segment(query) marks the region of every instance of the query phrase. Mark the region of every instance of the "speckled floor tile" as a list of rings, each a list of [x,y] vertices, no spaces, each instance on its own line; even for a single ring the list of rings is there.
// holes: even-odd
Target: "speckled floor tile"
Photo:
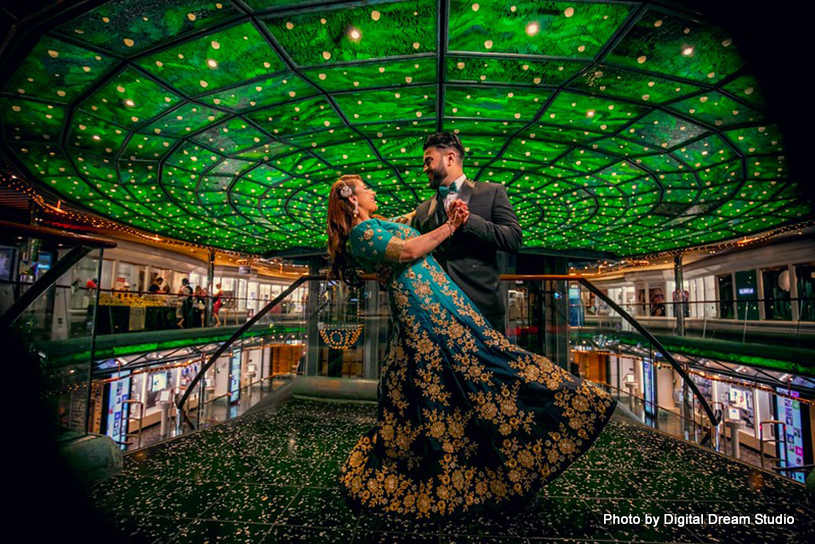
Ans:
[[[232,487],[214,503],[212,507],[207,510],[206,517],[212,520],[261,523],[269,524],[274,523],[296,495],[299,489],[294,487],[240,483]]]
[[[527,537],[564,538],[586,539],[600,541],[614,541],[591,511],[589,507],[582,499],[570,497],[542,497],[538,507],[534,512],[521,517],[521,523]]]
[[[385,515],[378,513],[364,512],[361,516],[357,528],[358,532],[412,533],[433,534],[438,534],[441,526],[438,522],[426,520],[410,520],[398,517]]]
[[[401,533],[377,532],[361,532],[358,530],[353,544],[437,544],[439,541],[439,536],[435,534]]]
[[[169,516],[190,518],[205,517],[212,506],[219,498],[225,495],[234,484],[229,483],[187,480],[179,480],[177,487],[166,487],[166,493],[152,497],[152,504],[154,508],[154,512]]]
[[[515,537],[477,536],[467,535],[441,535],[439,542],[442,544],[478,544],[482,543],[487,544],[525,544],[529,541],[525,538]]]
[[[354,530],[344,529],[318,528],[312,527],[296,526],[276,525],[272,529],[262,544],[289,544],[293,543],[300,544],[347,544],[353,541]]]
[[[289,525],[306,525],[333,528],[354,529],[357,524],[357,517],[346,504],[338,489],[308,488],[303,488],[296,498],[279,518],[279,523]]]
[[[246,481],[265,484],[294,485],[302,486],[307,484],[311,475],[322,463],[323,459],[308,459],[292,458],[283,456],[260,460],[260,465],[250,474],[246,477]]]
[[[123,536],[128,542],[147,543],[167,543],[173,541],[191,521],[189,520],[178,520],[166,517],[139,515],[137,516],[125,516],[116,518],[117,526]]]
[[[123,473],[89,490],[94,504],[119,526],[122,533],[140,542],[173,543],[218,542],[528,542],[629,541],[704,542],[815,541],[815,508],[802,498],[803,486],[639,426],[612,420],[589,452],[541,490],[541,499],[535,511],[484,518],[473,516],[442,522],[416,521],[364,513],[358,518],[347,506],[338,487],[339,470],[351,449],[375,421],[376,407],[371,404],[340,403],[295,399],[275,409],[242,417],[229,423],[193,433],[127,456]],[[794,525],[725,524],[647,527],[605,526],[601,520],[604,513],[671,515],[720,513],[730,515],[793,515]]]
[[[320,464],[310,476],[308,484],[311,487],[322,487],[339,488],[340,471],[343,461],[327,459]]]
[[[263,541],[270,531],[272,527],[268,525],[245,523],[239,523],[204,520],[197,520],[179,531],[173,543],[182,544],[213,544],[217,543],[230,544],[252,544]]]

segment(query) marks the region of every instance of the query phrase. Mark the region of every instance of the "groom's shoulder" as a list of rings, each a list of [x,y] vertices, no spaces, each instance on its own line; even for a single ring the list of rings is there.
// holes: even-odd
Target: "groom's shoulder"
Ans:
[[[468,179],[469,182],[473,184],[473,191],[476,193],[494,193],[504,188],[503,184],[486,181],[476,181]]]

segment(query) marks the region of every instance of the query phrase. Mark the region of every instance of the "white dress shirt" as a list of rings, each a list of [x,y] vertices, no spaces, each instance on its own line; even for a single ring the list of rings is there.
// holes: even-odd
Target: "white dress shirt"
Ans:
[[[466,175],[462,175],[457,179],[453,182],[458,192],[456,193],[450,192],[445,198],[444,205],[445,211],[449,209],[450,204],[455,200],[459,198],[459,194],[463,185],[463,184],[466,179]]]

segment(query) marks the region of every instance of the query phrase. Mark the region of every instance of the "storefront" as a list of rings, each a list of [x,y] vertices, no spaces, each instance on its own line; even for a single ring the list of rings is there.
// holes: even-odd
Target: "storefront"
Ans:
[[[712,409],[726,420],[739,421],[739,443],[756,451],[760,449],[763,422],[764,451],[766,456],[776,458],[781,466],[796,466],[812,463],[815,444],[812,429],[815,412],[810,405],[815,396],[815,390],[808,401],[802,401],[800,392],[783,388],[772,389],[764,385],[751,383],[747,380],[736,380],[730,375],[691,369],[690,377]],[[683,393],[688,395],[684,400],[692,409],[697,422],[707,420],[702,408],[689,388],[683,392],[681,376],[669,365],[661,361],[653,362],[648,357],[611,353],[609,366],[611,386],[645,401],[645,414],[650,417],[656,416],[656,407],[682,416]],[[724,436],[730,438],[729,426],[721,425]],[[735,372],[745,368],[737,365],[717,363],[723,366],[733,366]],[[785,426],[771,421],[782,421]]]

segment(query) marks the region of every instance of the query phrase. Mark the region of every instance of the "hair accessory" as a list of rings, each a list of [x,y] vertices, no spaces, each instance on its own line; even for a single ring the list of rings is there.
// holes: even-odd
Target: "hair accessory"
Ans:
[[[344,198],[346,198],[350,197],[353,193],[352,189],[347,185],[345,183],[341,183],[339,187],[340,191],[340,196]]]

